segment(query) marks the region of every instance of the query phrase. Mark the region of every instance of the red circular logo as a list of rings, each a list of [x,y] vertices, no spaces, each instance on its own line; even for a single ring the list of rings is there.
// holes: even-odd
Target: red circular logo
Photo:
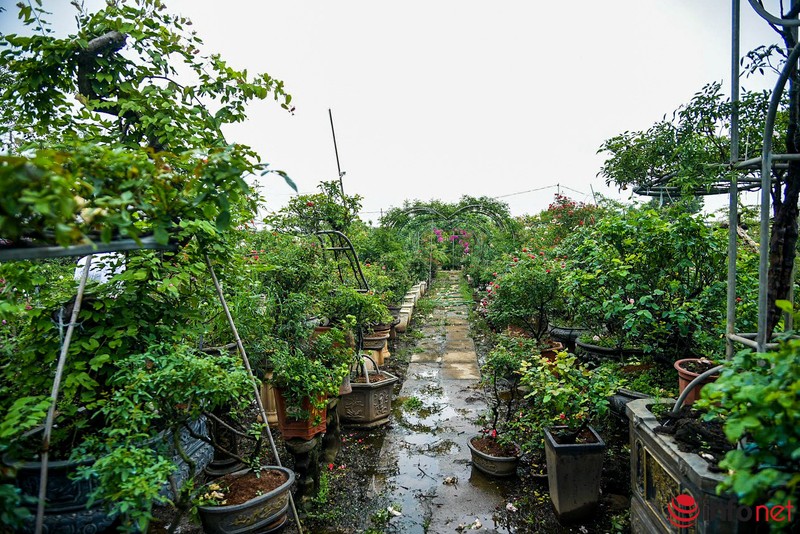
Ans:
[[[672,499],[668,506],[669,518],[670,524],[677,528],[687,528],[694,525],[699,515],[699,508],[694,498],[688,494],[679,494]]]

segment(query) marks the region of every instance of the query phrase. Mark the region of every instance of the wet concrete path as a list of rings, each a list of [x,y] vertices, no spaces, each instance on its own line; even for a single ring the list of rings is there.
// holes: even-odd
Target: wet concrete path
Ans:
[[[475,528],[480,524],[480,532],[495,532],[491,513],[498,507],[505,506],[503,481],[493,480],[472,469],[467,441],[481,430],[475,421],[487,409],[479,383],[480,376],[474,343],[469,336],[468,303],[462,300],[458,285],[460,272],[443,272],[429,295],[437,305],[421,330],[422,336],[412,357],[400,395],[396,401],[393,422],[382,445],[380,467],[373,483],[373,489],[402,511],[401,515],[393,518],[390,523],[394,531],[406,533],[442,533]]]

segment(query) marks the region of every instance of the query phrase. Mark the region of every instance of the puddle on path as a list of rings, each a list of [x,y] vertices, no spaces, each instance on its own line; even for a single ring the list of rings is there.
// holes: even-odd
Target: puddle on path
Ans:
[[[475,420],[487,409],[476,380],[448,378],[455,375],[450,368],[454,365],[472,367],[477,377],[477,357],[464,359],[463,355],[475,354],[471,340],[468,336],[467,305],[460,296],[458,285],[445,283],[436,299],[437,305],[418,345],[426,349],[419,360],[412,360],[400,395],[394,400],[392,422],[383,443],[380,465],[373,479],[373,489],[403,514],[390,520],[387,532],[416,533],[456,532],[458,525],[472,525],[477,519],[482,525],[481,532],[508,532],[496,529],[491,515],[496,508],[505,506],[504,496],[515,481],[493,480],[472,469],[467,440],[480,432]],[[456,346],[460,356],[456,363],[440,357]],[[441,273],[455,283],[458,273]]]

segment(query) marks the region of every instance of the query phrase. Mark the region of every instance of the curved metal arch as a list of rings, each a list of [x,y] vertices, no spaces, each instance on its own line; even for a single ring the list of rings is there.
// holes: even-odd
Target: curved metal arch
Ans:
[[[369,291],[369,287],[360,265],[358,256],[351,242],[347,236],[341,232],[334,230],[320,230],[313,233],[319,239],[324,251],[329,251],[333,252],[340,280],[344,285],[345,277],[339,261],[340,253],[345,256],[353,273],[354,278],[359,287],[355,288],[361,291]],[[330,241],[330,245],[326,245],[323,236],[327,236]]]
[[[771,200],[770,196],[771,192],[772,141],[778,107],[789,77],[796,67],[797,62],[800,57],[800,44],[797,44],[792,50],[776,83],[770,102],[765,122],[761,161],[762,165],[761,170],[762,191],[761,200],[760,242],[758,310],[758,333],[756,341],[759,351],[766,351],[767,337],[767,321],[769,250],[770,220],[769,216]]]
[[[503,229],[507,228],[506,220],[502,218],[496,213],[486,210],[480,204],[472,204],[458,208],[448,215],[446,215],[437,210],[427,206],[416,206],[400,212],[409,216],[422,214],[434,216],[440,218],[444,221],[452,221],[458,215],[462,213],[476,213],[488,217],[499,227]],[[390,226],[394,227],[398,224],[391,221]],[[404,226],[411,221],[407,221],[402,225]]]
[[[748,0],[751,6],[756,12],[760,16],[765,20],[773,24],[784,27],[791,26],[789,27],[800,26],[800,19],[786,19],[774,16],[765,9],[761,3],[756,0]]]

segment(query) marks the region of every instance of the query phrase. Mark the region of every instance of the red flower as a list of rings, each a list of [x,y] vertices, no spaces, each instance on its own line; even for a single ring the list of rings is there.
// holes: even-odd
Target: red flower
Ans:
[[[559,415],[560,419],[564,420],[566,417],[564,413],[562,413]]]
[[[312,207],[316,204],[312,201],[307,201],[306,204],[307,207]]]
[[[334,468],[334,464],[333,463],[329,463],[328,465],[328,469],[331,470],[335,469]]]

